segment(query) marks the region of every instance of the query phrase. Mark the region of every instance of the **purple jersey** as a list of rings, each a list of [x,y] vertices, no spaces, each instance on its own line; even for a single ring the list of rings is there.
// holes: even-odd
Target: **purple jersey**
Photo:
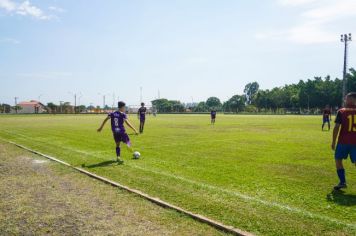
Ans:
[[[108,115],[111,119],[111,127],[113,132],[118,133],[125,133],[124,122],[127,118],[127,116],[126,114],[119,111],[114,111],[116,112],[109,113]]]
[[[216,117],[216,111],[211,111],[211,117],[214,118]]]
[[[140,107],[138,111],[139,117],[140,115],[140,120],[144,120],[145,118],[146,111],[146,107]]]

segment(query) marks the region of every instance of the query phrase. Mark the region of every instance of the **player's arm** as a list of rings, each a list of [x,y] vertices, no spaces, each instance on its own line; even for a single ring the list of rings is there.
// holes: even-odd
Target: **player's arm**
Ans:
[[[339,112],[338,112],[336,117],[335,120],[335,125],[333,131],[332,141],[332,145],[331,146],[332,150],[335,150],[336,143],[336,139],[337,140],[341,125],[342,121],[341,117],[341,113]]]
[[[110,118],[109,116],[105,118],[101,125],[97,130],[97,132],[101,132],[101,131],[105,125],[106,123]]]
[[[130,127],[135,133],[135,134],[139,134],[138,133],[134,126],[126,119],[125,120],[126,125]]]

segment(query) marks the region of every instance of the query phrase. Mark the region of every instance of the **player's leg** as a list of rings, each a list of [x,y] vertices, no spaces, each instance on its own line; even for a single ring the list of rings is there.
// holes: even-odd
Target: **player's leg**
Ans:
[[[142,120],[141,123],[142,123],[142,127],[140,133],[143,133],[144,130],[145,120]]]
[[[144,126],[145,120],[141,119],[140,122],[140,133],[143,133]]]
[[[121,141],[117,141],[119,142],[116,142],[116,148],[117,162],[119,163],[123,163],[123,160],[121,158],[121,150],[120,145]]]
[[[323,131],[324,130],[325,120],[323,117],[322,130]]]
[[[336,169],[339,180],[339,184],[335,186],[334,185],[334,190],[339,190],[347,187],[346,182],[345,170],[343,164],[343,159],[346,159],[348,156],[350,152],[349,147],[349,145],[346,145],[338,144],[335,151],[335,159]]]
[[[328,131],[330,131],[330,120],[328,120]]]
[[[352,145],[351,147],[350,154],[351,161],[355,166],[356,168],[356,145]]]
[[[128,135],[125,133],[123,134],[121,134],[121,138],[123,143],[125,143],[127,147],[130,152],[133,152],[132,145]]]
[[[116,146],[116,158],[117,156],[116,160],[118,163],[122,163],[123,162],[121,158],[121,148],[120,150],[121,137],[119,133],[115,132],[113,134]]]

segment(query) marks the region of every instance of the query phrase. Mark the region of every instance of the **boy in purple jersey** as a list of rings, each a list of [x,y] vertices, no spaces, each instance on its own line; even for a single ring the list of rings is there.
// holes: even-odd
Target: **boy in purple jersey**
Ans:
[[[138,110],[138,115],[137,113],[139,120],[140,118],[140,132],[142,135],[143,131],[145,122],[146,109],[147,111],[146,107],[143,106],[145,105],[142,101],[141,106]]]
[[[104,120],[102,124],[97,131],[100,132],[103,128],[106,122],[110,119],[111,119],[111,127],[116,145],[116,150],[117,160],[119,163],[123,163],[123,161],[120,157],[120,143],[122,142],[126,144],[131,149],[131,145],[129,137],[126,132],[125,130],[124,123],[134,130],[135,134],[138,134],[137,130],[134,128],[128,120],[127,115],[124,113],[125,109],[125,103],[121,101],[118,104],[118,106],[119,110],[108,114],[108,117]]]
[[[211,124],[213,124],[214,126],[216,117],[216,111],[215,110],[211,110],[211,114],[210,112],[211,116]]]

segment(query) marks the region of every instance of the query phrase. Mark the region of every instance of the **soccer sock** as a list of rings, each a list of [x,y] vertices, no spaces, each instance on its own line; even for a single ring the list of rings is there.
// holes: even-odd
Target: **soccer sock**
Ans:
[[[120,147],[116,147],[116,151],[117,157],[120,157]]]
[[[344,184],[345,183],[346,183],[345,173],[345,169],[337,169],[337,174],[340,180],[340,183]]]

